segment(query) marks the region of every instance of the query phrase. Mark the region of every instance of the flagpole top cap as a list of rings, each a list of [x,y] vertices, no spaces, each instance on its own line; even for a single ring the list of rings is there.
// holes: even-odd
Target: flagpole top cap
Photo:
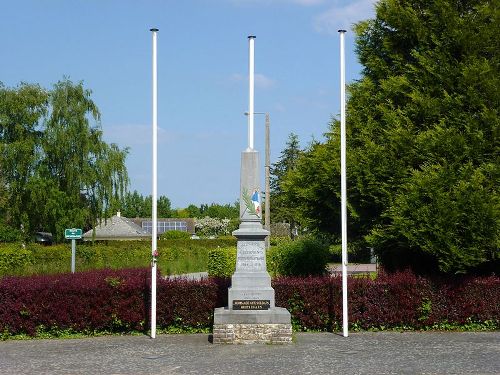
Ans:
[[[341,33],[346,33],[347,31],[343,29],[339,29],[338,32]]]
[[[150,31],[154,32],[158,32],[160,30],[157,28],[151,28]]]

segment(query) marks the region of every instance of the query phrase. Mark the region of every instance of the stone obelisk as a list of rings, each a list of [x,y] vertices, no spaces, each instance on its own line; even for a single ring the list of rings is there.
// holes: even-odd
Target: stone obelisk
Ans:
[[[253,148],[254,92],[254,36],[249,36],[249,100],[248,123],[248,147],[241,156],[240,199],[240,227],[232,233],[237,239],[237,256],[235,272],[232,277],[232,283],[228,293],[228,307],[215,308],[213,337],[214,343],[291,343],[292,333],[290,313],[285,308],[275,307],[275,295],[274,290],[271,286],[271,278],[267,271],[266,260],[265,239],[270,233],[262,228],[261,190],[259,180],[259,153]]]

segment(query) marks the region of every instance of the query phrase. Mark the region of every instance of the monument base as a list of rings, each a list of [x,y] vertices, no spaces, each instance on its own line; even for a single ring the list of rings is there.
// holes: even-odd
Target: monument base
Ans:
[[[284,344],[292,342],[292,330],[290,313],[284,308],[276,307],[269,310],[261,311],[237,311],[222,307],[215,309],[214,314],[213,343],[218,344],[224,343],[231,344],[252,344],[256,343],[275,344]]]

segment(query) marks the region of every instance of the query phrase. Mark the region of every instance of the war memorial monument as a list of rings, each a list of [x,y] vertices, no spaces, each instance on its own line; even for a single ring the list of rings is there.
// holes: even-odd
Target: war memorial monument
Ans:
[[[266,256],[265,239],[270,233],[262,227],[261,193],[259,181],[259,154],[253,147],[253,56],[254,36],[249,36],[249,87],[249,110],[248,114],[249,146],[241,155],[240,200],[240,227],[232,233],[237,239],[237,256],[235,272],[232,276],[232,282],[228,292],[228,306],[214,309],[213,343],[290,343],[292,338],[291,315],[286,309],[275,306],[275,293],[271,285],[271,279],[266,266]]]

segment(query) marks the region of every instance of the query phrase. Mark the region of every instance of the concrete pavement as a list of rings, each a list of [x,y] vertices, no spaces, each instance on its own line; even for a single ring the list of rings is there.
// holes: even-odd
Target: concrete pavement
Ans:
[[[500,332],[472,333],[427,332],[423,333],[364,332],[352,334],[347,338],[331,333],[300,333],[295,335],[295,343],[288,345],[215,345],[209,342],[209,336],[201,334],[181,335],[159,335],[153,340],[146,336],[114,336],[80,339],[9,341],[0,342],[0,374],[201,374],[422,374],[500,374]]]

